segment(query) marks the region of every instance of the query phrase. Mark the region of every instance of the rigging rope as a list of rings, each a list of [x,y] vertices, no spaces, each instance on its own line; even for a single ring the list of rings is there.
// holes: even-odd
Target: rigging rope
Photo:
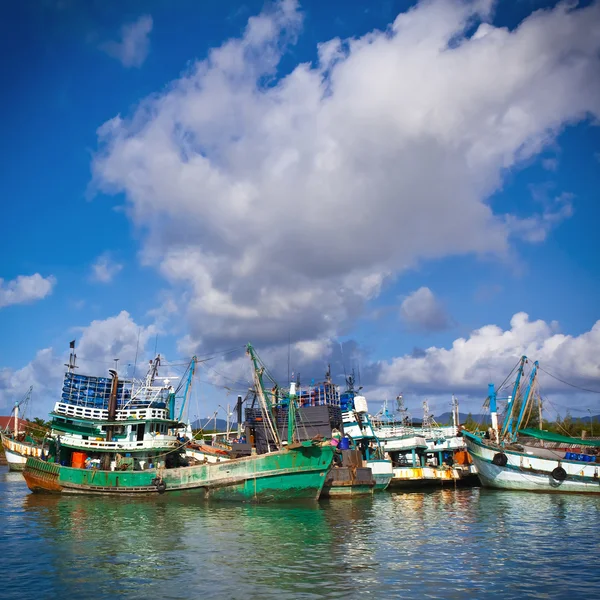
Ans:
[[[575,384],[570,383],[554,375],[541,367],[537,367],[542,371],[554,379],[564,384],[569,386],[586,392],[600,394],[600,390],[594,390],[582,387]]]

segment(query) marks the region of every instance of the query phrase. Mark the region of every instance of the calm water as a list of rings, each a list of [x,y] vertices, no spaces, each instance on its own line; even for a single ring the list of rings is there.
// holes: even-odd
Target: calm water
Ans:
[[[173,498],[168,495],[144,499],[35,496],[29,493],[20,474],[13,474],[0,467],[0,546],[2,550],[0,594],[2,598],[137,598],[273,599],[350,598],[520,598],[600,598],[600,498],[584,496],[542,495],[481,490],[443,490],[429,493],[383,494],[371,498],[292,506],[211,505],[190,497]]]

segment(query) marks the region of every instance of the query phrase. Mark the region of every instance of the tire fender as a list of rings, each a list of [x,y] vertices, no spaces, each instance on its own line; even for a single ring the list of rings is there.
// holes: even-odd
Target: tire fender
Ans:
[[[500,467],[503,467],[507,465],[508,461],[506,454],[502,452],[501,452],[494,454],[492,461],[493,464]]]

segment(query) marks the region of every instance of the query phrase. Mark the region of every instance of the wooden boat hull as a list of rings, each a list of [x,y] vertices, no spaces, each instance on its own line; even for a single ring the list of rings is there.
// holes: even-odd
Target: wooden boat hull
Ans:
[[[10,471],[22,471],[25,467],[26,461],[29,456],[40,458],[42,450],[41,446],[18,441],[2,433],[1,436],[2,443],[8,466]]]
[[[374,492],[383,491],[388,488],[393,476],[393,468],[390,460],[378,460],[377,459],[364,461],[366,466],[371,469],[373,478],[375,481]]]
[[[325,498],[350,497],[372,495],[376,484],[370,468],[362,467],[341,467],[337,466],[331,468],[325,481],[322,491],[321,496]]]
[[[478,485],[479,481],[472,467],[461,466],[444,468],[436,467],[395,467],[393,477],[387,489],[392,490],[423,488],[452,487]]]
[[[103,471],[92,469],[77,469],[29,458],[23,473],[28,486],[34,492],[81,494],[152,494],[196,491],[211,499],[238,501],[281,501],[318,498],[333,458],[333,447],[326,445],[312,445],[308,444],[292,449],[286,449],[276,452],[226,461],[171,469],[135,471]]]
[[[600,464],[540,457],[530,453],[500,448],[487,443],[476,436],[464,432],[467,448],[477,469],[482,485],[492,488],[541,492],[600,493]],[[566,477],[562,482],[552,475],[559,466],[564,470]],[[501,453],[506,456],[506,464],[502,466],[494,463],[494,456]]]
[[[364,496],[370,496],[374,493],[374,483],[366,484],[355,484],[341,485],[339,484],[325,485],[321,493],[321,498],[346,498]]]
[[[23,471],[27,460],[27,457],[17,453],[15,453],[5,449],[4,452],[9,471]]]

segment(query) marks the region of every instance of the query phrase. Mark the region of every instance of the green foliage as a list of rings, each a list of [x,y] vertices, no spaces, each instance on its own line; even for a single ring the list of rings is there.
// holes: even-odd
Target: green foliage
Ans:
[[[600,436],[600,421],[594,420],[592,422],[579,419],[573,419],[569,411],[568,410],[563,418],[559,418],[554,422],[550,422],[544,421],[544,429],[560,434],[575,437],[581,437],[583,431],[586,431],[588,436]]]
[[[478,426],[478,425],[474,419],[471,412],[469,412],[463,424],[464,429],[465,429],[472,432],[476,430]]]
[[[51,425],[50,421],[45,421],[37,416],[33,421],[27,419],[28,424],[25,429],[25,433],[31,437],[41,441],[50,430]]]

